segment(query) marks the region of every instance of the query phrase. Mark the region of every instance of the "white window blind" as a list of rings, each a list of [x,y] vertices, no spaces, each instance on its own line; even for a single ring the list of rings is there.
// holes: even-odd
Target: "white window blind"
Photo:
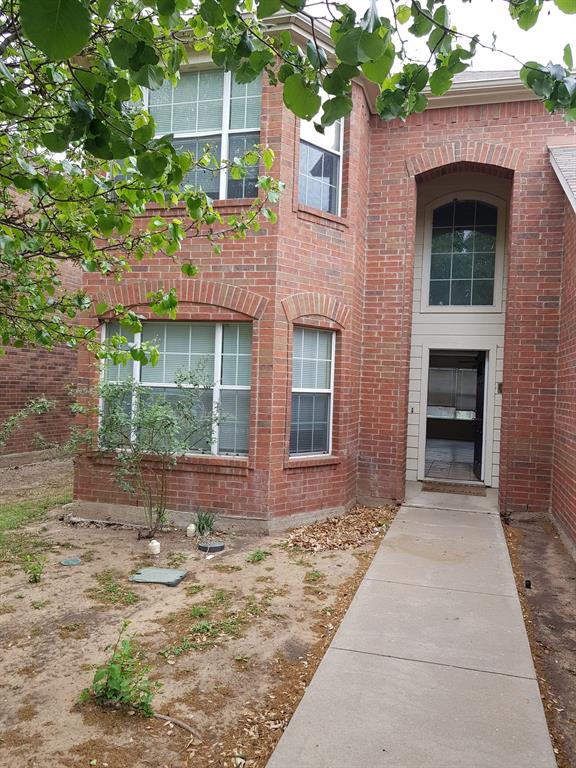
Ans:
[[[170,400],[177,397],[181,391],[176,382],[179,373],[195,372],[213,385],[202,394],[204,408],[217,411],[218,419],[211,440],[201,445],[190,445],[191,452],[205,452],[221,454],[248,455],[252,344],[252,329],[248,323],[215,323],[143,322],[142,333],[128,336],[115,322],[107,325],[106,333],[112,335],[119,332],[137,345],[144,341],[153,343],[160,350],[157,366],[141,365],[137,362],[129,362],[124,366],[105,363],[104,379],[110,383],[133,379],[155,395]]]
[[[332,414],[335,338],[334,332],[296,327],[293,338],[292,397],[290,443],[290,455],[301,455],[329,454],[331,450]]]

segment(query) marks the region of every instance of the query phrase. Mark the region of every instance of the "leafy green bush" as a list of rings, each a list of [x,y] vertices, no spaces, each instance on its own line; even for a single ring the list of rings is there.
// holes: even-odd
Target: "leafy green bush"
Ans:
[[[95,672],[91,686],[82,692],[81,701],[93,699],[101,706],[109,706],[113,705],[130,708],[147,717],[153,716],[152,702],[155,694],[162,684],[157,681],[151,681],[148,675],[150,668],[142,663],[140,655],[135,647],[133,638],[125,635],[129,622],[124,621],[117,640],[113,647],[109,646],[107,650],[112,649],[112,654],[106,665]]]

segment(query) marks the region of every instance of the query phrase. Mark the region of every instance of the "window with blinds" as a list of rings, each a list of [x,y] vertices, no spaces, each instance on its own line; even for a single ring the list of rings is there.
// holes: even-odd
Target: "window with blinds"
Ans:
[[[294,331],[293,342],[290,454],[296,456],[302,455],[329,454],[331,450],[333,379],[335,340],[335,332],[296,327]]]
[[[141,385],[151,397],[160,397],[169,401],[180,396],[181,390],[177,383],[179,373],[195,372],[213,385],[202,393],[202,407],[208,410],[217,410],[218,418],[211,441],[190,445],[191,452],[239,455],[247,455],[248,451],[252,345],[252,329],[248,323],[212,323],[144,322],[140,334],[131,335],[121,332],[132,343],[150,342],[158,348],[159,358],[157,366],[143,365],[136,361],[121,365],[105,364],[104,379],[110,383],[133,380]],[[120,332],[117,323],[108,323],[106,333],[110,335]]]
[[[211,168],[194,168],[187,176],[184,182],[203,190],[212,198],[240,198],[257,196],[258,166],[251,166],[247,175],[240,180],[232,179],[225,169],[218,170],[222,160],[241,156],[253,149],[259,141],[261,98],[261,78],[246,84],[237,84],[229,73],[218,70],[183,71],[175,87],[167,80],[159,90],[148,92],[148,109],[156,123],[157,135],[174,134],[174,144],[177,149],[190,152],[196,157],[201,157],[206,150],[214,157]]]

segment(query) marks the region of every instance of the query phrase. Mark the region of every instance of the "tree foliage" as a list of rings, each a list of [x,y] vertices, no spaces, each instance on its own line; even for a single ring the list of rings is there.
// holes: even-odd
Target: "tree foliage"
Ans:
[[[321,129],[351,112],[351,80],[362,75],[380,88],[375,108],[383,119],[405,118],[426,108],[429,94],[440,95],[449,90],[456,75],[469,67],[479,46],[489,47],[475,35],[461,33],[452,26],[448,2],[438,0],[380,3],[370,0],[361,16],[350,5],[323,0],[1,0],[0,11],[0,339],[3,345],[86,343],[102,355],[136,355],[145,363],[150,355],[147,349],[122,350],[122,341],[111,339],[103,350],[95,331],[76,322],[79,312],[114,313],[129,329],[139,330],[140,320],[128,307],[99,305],[84,291],[65,288],[65,271],[71,268],[121,279],[135,261],[161,253],[176,259],[183,243],[191,238],[206,238],[217,251],[224,237],[240,238],[259,228],[262,217],[273,222],[281,183],[266,174],[259,179],[260,197],[244,215],[223,217],[204,193],[182,183],[194,164],[204,167],[215,161],[208,151],[198,157],[175,151],[170,135],[157,136],[154,121],[143,107],[144,90],[157,90],[166,79],[176,82],[180,68],[196,53],[208,55],[216,66],[232,72],[238,83],[249,82],[264,74],[272,84],[283,88],[284,104],[302,119],[315,119]],[[562,110],[568,119],[576,119],[576,79],[572,74],[572,51],[567,43],[562,64],[522,63],[521,78],[551,112]],[[576,0],[496,0],[507,4],[511,17],[524,29],[531,28],[552,1],[565,14],[576,14]],[[305,49],[268,19],[278,11],[304,14],[312,33]],[[258,153],[227,160],[232,176],[241,177],[260,157],[268,174],[274,154],[263,146]],[[172,292],[159,291],[149,298],[153,311],[174,317],[178,297]],[[411,60],[406,42],[412,38],[425,39],[429,55],[422,61]],[[320,22],[328,26],[335,57],[319,43]],[[139,218],[151,203],[161,207],[145,227]],[[182,262],[182,274],[194,277],[194,265]]]

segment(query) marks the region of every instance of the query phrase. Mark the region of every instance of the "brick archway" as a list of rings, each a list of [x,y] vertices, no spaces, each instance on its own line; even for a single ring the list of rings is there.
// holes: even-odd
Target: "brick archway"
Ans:
[[[176,290],[180,304],[199,304],[217,307],[237,312],[254,319],[259,319],[263,314],[268,302],[267,298],[238,286],[206,280],[174,279],[170,280],[158,280],[114,286],[109,289],[107,298],[111,304],[121,303],[129,307],[145,306],[150,303],[147,294],[161,289],[168,290],[172,288]]]
[[[457,163],[475,163],[487,166],[495,166],[513,171],[519,170],[523,163],[523,151],[508,145],[482,142],[453,142],[444,144],[421,153],[405,158],[406,169],[409,177],[414,177],[433,170],[440,167]]]
[[[338,324],[340,327],[345,328],[350,312],[349,307],[333,297],[325,294],[315,293],[310,292],[292,295],[282,300],[282,306],[289,323],[303,316],[319,316],[324,317]]]

